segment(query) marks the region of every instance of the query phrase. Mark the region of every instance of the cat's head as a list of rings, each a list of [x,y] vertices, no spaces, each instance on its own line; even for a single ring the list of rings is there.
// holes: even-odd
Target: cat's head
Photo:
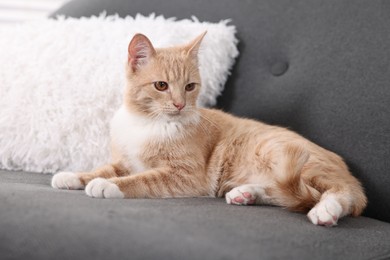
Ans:
[[[128,45],[127,80],[128,84],[124,102],[131,109],[147,117],[170,120],[184,118],[196,113],[196,103],[200,90],[201,84],[201,80],[198,67],[198,53],[201,42],[206,33],[204,33],[185,45],[167,48],[155,48],[147,37],[141,34],[136,34]]]

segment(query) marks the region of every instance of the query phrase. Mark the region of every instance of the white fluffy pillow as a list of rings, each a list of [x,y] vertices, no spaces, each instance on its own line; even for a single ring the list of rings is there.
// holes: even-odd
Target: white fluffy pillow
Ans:
[[[109,161],[109,122],[122,100],[122,91],[125,85],[124,67],[127,57],[127,45],[134,34],[140,32],[148,36],[156,47],[165,47],[187,42],[207,29],[208,33],[203,41],[199,59],[203,85],[203,89],[199,102],[200,106],[214,105],[216,98],[221,92],[235,58],[239,54],[236,47],[235,26],[227,25],[228,21],[213,23],[200,22],[195,19],[177,21],[173,18],[167,19],[161,16],[141,16],[121,18],[102,14],[98,17],[76,19],[60,17],[56,20],[48,20],[25,24],[16,27],[0,28],[0,167],[5,169],[44,172],[55,172],[60,170],[83,171],[90,170]]]

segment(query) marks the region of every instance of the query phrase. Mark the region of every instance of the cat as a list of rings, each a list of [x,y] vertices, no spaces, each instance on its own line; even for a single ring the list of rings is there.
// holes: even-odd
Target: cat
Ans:
[[[365,208],[367,201],[362,185],[350,172],[341,157],[313,143],[294,132],[281,127],[268,125],[254,120],[241,118],[214,109],[198,108],[196,104],[201,86],[201,79],[198,66],[198,53],[205,32],[187,44],[168,48],[154,48],[148,37],[137,33],[128,44],[128,59],[126,63],[126,72],[127,82],[122,105],[114,116],[111,123],[112,163],[91,172],[59,172],[52,177],[52,187],[60,189],[85,189],[87,196],[98,198],[162,198],[206,196],[225,197],[227,204],[244,205],[263,204],[281,206],[293,211],[306,212],[308,217],[313,224],[325,226],[335,226],[341,217],[348,215],[359,216]]]

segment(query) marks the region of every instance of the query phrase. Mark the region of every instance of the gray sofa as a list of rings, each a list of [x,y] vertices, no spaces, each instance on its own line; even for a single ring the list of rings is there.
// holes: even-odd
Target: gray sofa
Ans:
[[[265,206],[229,206],[221,199],[207,198],[112,200],[91,199],[81,191],[68,191],[52,189],[49,184],[51,176],[37,173],[0,171],[0,259],[390,259],[390,97],[390,1],[310,0],[75,0],[65,5],[55,13],[76,17],[95,15],[104,10],[109,14],[117,13],[121,16],[155,12],[169,17],[188,18],[195,14],[200,20],[216,22],[230,17],[238,32],[240,55],[217,106],[236,115],[256,118],[265,122],[289,127],[311,140],[343,156],[354,175],[362,181],[368,195],[369,203],[363,217],[342,219],[335,228],[318,227],[310,223],[303,214],[292,213],[280,208]]]

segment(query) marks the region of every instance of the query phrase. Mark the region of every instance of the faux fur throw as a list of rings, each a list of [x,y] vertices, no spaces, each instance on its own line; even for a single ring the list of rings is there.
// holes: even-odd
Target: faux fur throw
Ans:
[[[139,32],[148,36],[156,47],[167,47],[187,42],[206,30],[208,31],[201,48],[199,60],[203,86],[199,104],[203,106],[214,105],[217,97],[221,92],[230,70],[238,53],[236,46],[235,27],[224,21],[217,23],[200,22],[195,19],[177,21],[173,18],[152,15],[148,17],[141,16],[121,18],[114,16],[103,16],[77,19],[60,17],[55,20],[50,19],[9,28],[0,28],[0,168],[12,170],[20,170],[42,172],[55,172],[61,170],[81,171],[90,170],[109,161],[109,123],[112,116],[122,102],[122,94],[125,84],[125,63],[127,59],[127,46],[133,35]]]

